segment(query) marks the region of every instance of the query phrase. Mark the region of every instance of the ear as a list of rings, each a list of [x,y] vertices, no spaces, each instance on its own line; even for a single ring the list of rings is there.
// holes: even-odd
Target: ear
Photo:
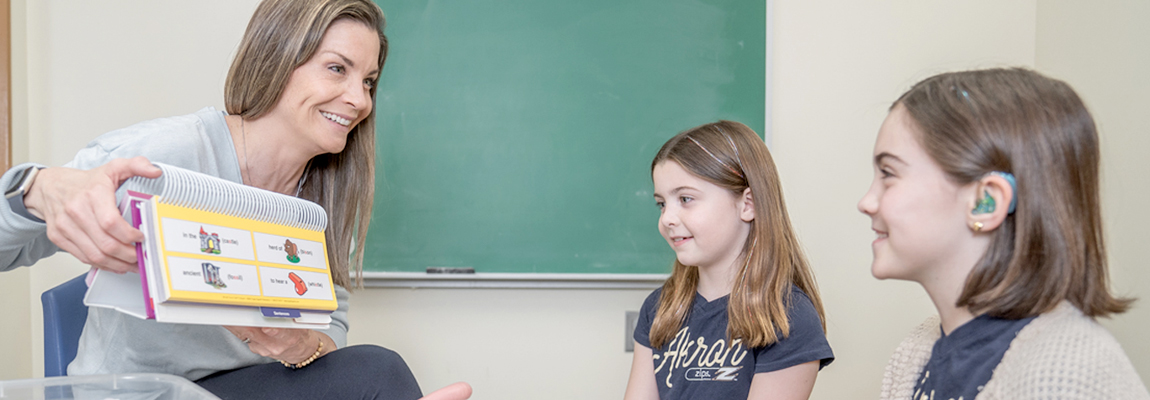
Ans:
[[[969,202],[968,224],[975,232],[990,232],[999,227],[1007,217],[1010,204],[1015,194],[1011,185],[1005,178],[995,174],[989,174],[974,183],[974,190],[971,194],[971,198]]]
[[[741,196],[740,207],[740,218],[745,222],[752,222],[755,218],[755,213],[753,196],[750,188],[746,188]]]

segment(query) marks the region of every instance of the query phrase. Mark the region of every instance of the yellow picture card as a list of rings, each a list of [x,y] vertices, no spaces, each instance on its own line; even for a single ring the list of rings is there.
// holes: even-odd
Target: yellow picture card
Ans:
[[[314,231],[161,203],[153,198],[164,279],[169,295],[168,300],[206,303],[325,310],[334,310],[338,307],[327,261],[326,243],[322,231]]]
[[[202,257],[183,257],[179,255],[166,255],[165,264],[172,275],[169,281],[172,292],[168,300],[188,302],[253,306],[288,307],[318,310],[334,310],[338,306],[331,287],[330,274],[304,269],[265,266],[248,263],[227,262],[219,260],[206,260]]]

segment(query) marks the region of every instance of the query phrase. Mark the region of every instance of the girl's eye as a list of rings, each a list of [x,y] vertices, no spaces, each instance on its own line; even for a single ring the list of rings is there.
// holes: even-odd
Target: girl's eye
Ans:
[[[377,82],[373,79],[365,79],[364,82],[365,87],[370,90],[375,88]]]
[[[889,178],[894,176],[894,174],[890,171],[889,170],[884,168],[880,168],[879,171],[881,174],[882,178]]]
[[[655,204],[657,208],[661,210],[665,208],[665,203],[661,201],[657,201]]]
[[[685,204],[690,202],[693,201],[693,198],[686,196],[682,196],[678,199],[680,199],[680,202]]]
[[[335,64],[337,65],[332,65],[327,68],[333,72],[341,74],[345,72],[345,68],[341,65]]]

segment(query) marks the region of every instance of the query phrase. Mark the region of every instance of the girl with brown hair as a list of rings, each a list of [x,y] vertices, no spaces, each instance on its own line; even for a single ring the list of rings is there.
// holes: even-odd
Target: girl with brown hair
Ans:
[[[651,164],[655,200],[662,213],[657,228],[677,255],[670,278],[643,303],[635,333],[636,347],[625,399],[807,399],[819,370],[834,359],[824,334],[825,322],[822,304],[813,276],[789,220],[774,164],[764,143],[747,125],[721,120],[680,133],[664,144]]]
[[[878,134],[874,150],[875,180],[857,207],[871,219],[876,236],[872,272],[875,277],[908,280],[921,284],[939,312],[915,330],[895,351],[884,375],[882,394],[883,399],[1018,399],[1041,398],[1080,399],[1146,399],[1150,396],[1119,345],[1094,319],[1125,311],[1133,300],[1117,298],[1109,292],[1099,198],[1099,146],[1094,121],[1077,95],[1067,84],[1025,69],[996,69],[941,74],[919,82],[894,103]]]

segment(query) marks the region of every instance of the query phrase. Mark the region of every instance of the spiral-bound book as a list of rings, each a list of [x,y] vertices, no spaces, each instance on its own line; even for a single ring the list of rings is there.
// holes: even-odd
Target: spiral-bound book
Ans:
[[[97,271],[84,301],[89,306],[111,308],[139,318],[175,323],[323,329],[330,323],[330,313],[338,307],[328,262],[325,237],[326,215],[322,207],[312,202],[228,181],[207,175],[155,162],[163,172],[161,177],[154,179],[135,177],[125,182],[120,208],[127,220],[144,234],[145,240],[137,245],[138,273],[119,274]]]

